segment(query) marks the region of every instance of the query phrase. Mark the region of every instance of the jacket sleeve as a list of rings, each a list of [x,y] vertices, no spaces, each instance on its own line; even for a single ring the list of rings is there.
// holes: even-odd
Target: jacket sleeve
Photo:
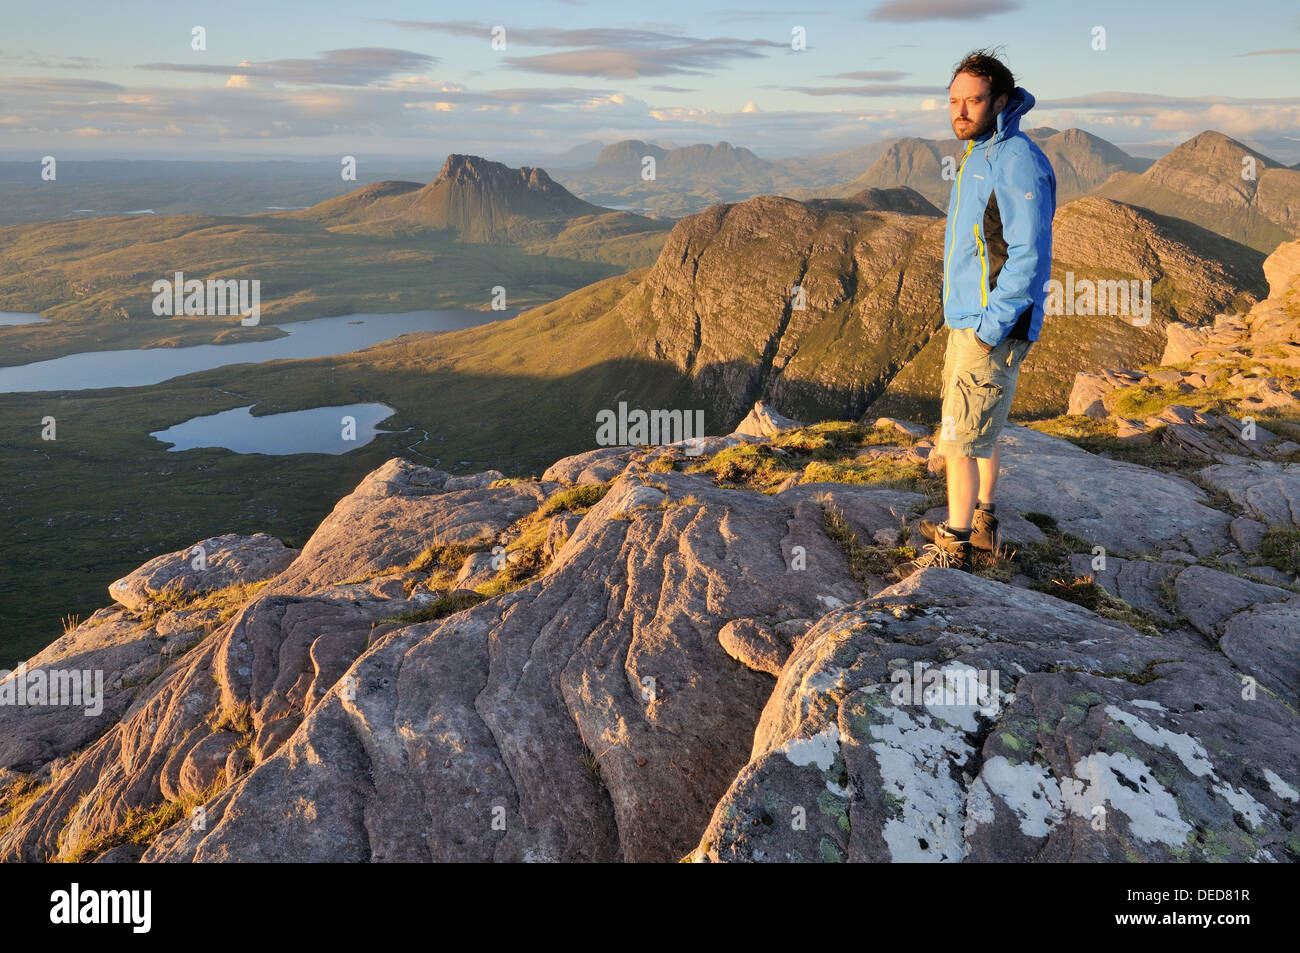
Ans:
[[[1018,154],[1003,166],[1003,172],[995,179],[994,187],[1007,248],[1007,258],[998,275],[996,287],[991,290],[976,327],[976,336],[991,347],[999,344],[1015,324],[1018,317],[1042,289],[1042,285],[1050,278],[1052,246],[1052,223],[1055,210],[1056,185],[1054,173],[1046,159],[1030,152]]]

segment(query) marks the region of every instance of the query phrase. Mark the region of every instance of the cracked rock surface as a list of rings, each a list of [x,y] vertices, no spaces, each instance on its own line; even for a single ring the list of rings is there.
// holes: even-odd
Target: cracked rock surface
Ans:
[[[1014,590],[949,569],[929,568],[865,602],[824,615],[788,662],[759,722],[750,759],[721,801],[691,858],[701,861],[959,861],[1294,860],[1297,792],[1288,781],[1300,756],[1300,731],[1293,711],[1266,692],[1244,699],[1240,675],[1223,655],[1155,639],[1038,593]]]

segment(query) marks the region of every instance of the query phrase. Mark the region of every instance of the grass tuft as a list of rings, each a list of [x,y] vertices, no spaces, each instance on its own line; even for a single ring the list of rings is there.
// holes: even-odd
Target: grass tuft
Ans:
[[[486,600],[489,596],[482,593],[463,590],[456,590],[440,597],[426,605],[415,610],[386,617],[380,620],[380,624],[392,623],[407,624],[415,624],[436,620],[467,609]]]
[[[1265,564],[1288,574],[1295,575],[1300,574],[1300,530],[1285,528],[1270,528],[1265,533],[1260,544],[1260,557]]]

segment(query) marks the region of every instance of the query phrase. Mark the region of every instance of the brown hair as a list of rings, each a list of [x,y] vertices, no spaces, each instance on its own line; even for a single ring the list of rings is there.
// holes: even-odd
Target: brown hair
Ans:
[[[995,55],[993,50],[975,50],[965,56],[955,67],[949,84],[950,88],[957,75],[964,72],[986,79],[992,87],[991,99],[995,102],[1001,94],[1006,94],[1009,98],[1017,85],[1012,73]]]

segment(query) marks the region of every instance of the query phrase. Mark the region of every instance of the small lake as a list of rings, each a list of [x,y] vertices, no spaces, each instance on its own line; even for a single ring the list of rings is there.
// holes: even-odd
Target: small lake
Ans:
[[[42,318],[38,313],[16,312],[6,312],[0,311],[0,326],[13,326],[40,323],[47,323],[48,319]]]
[[[284,455],[305,453],[342,454],[370,443],[379,432],[377,425],[395,413],[393,409],[381,404],[350,404],[259,416],[252,416],[252,405],[194,418],[149,435],[163,442],[175,444],[167,449],[174,452],[200,448],[221,448],[244,454]],[[345,417],[354,418],[348,432],[356,434],[354,439],[345,439]]]
[[[476,311],[453,309],[387,314],[352,314],[276,325],[288,335],[276,339],[224,344],[85,352],[13,367],[0,367],[0,393],[94,389],[99,388],[147,386],[180,376],[234,364],[334,356],[414,332],[458,330],[512,317],[517,311]]]

